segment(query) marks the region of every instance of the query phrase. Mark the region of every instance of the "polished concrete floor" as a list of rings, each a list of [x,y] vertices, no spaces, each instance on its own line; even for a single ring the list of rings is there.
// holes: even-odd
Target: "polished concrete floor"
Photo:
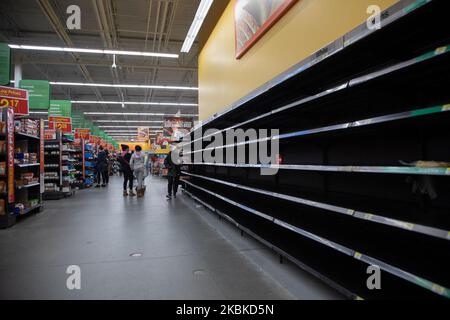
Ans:
[[[242,237],[236,228],[212,214],[184,194],[168,202],[165,198],[165,180],[158,178],[147,179],[148,191],[144,199],[123,197],[121,193],[121,179],[115,176],[107,188],[78,191],[74,197],[57,201],[47,201],[43,212],[22,219],[12,228],[0,231],[0,299],[328,299],[343,299],[340,295],[313,277],[289,263],[279,264],[277,257],[268,249],[247,236]],[[69,265],[79,265],[81,273],[81,290],[68,290],[66,283],[69,276],[66,272]]]

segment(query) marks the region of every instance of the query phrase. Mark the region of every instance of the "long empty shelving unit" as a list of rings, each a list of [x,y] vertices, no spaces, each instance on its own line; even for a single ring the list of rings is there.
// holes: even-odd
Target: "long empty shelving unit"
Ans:
[[[382,13],[382,29],[369,31],[366,23],[319,51],[224,111],[215,115],[191,131],[190,141],[183,144],[184,148],[195,146],[192,151],[184,150],[187,166],[184,183],[185,192],[237,226],[351,298],[378,299],[422,298],[431,299],[450,298],[450,164],[450,90],[450,30],[447,25],[445,1],[410,1],[401,1]],[[279,162],[269,165],[248,163],[249,148],[264,142],[265,138],[235,142],[212,147],[201,136],[209,129],[219,129],[208,138],[224,138],[229,129],[279,129],[279,133],[267,138],[279,143]],[[369,290],[367,286],[367,268],[370,264],[381,268],[382,290]],[[205,151],[214,154],[234,155],[234,163],[210,163],[199,161],[198,155]],[[238,163],[235,155],[238,147],[247,149],[246,163]],[[276,175],[261,175],[261,169],[277,169]]]

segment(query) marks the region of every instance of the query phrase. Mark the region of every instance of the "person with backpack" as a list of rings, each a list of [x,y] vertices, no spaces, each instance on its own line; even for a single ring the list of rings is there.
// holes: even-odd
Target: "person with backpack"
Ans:
[[[96,172],[97,170],[97,183],[96,188],[105,187],[107,182],[106,178],[107,162],[107,156],[102,146],[101,147],[100,145],[99,150],[97,157]]]
[[[145,173],[146,169],[145,156],[142,152],[142,150],[141,146],[136,146],[135,148],[135,152],[131,157],[130,163],[130,167],[137,179],[137,196],[139,197],[143,197],[144,195],[144,183]]]
[[[168,179],[168,193],[166,197],[169,201],[173,195],[176,199],[177,190],[178,190],[179,181],[181,174],[181,160],[178,154],[176,149],[174,148],[167,156],[165,159],[164,164],[165,167],[168,171],[167,175]]]
[[[129,146],[127,145],[122,145],[122,153],[118,158],[118,160],[120,164],[124,179],[123,186],[123,195],[126,196],[136,196],[136,195],[133,191],[133,184],[134,176],[133,171],[130,166],[131,157],[132,155],[129,150]],[[127,192],[127,187],[129,187],[129,192]]]

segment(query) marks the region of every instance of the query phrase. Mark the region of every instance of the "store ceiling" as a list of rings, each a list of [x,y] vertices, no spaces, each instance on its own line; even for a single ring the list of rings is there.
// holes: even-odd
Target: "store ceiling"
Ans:
[[[195,43],[189,54],[181,54],[180,50],[199,5],[199,0],[34,0],[1,0],[0,5],[0,41],[12,44],[89,48],[111,48],[123,50],[148,51],[180,54],[179,59],[125,56],[116,56],[117,70],[112,68],[113,59],[112,55],[84,54],[76,54],[57,52],[13,50],[13,63],[21,62],[23,71],[23,79],[39,79],[62,82],[78,82],[122,84],[146,84],[197,87],[197,70],[198,42]],[[189,103],[198,104],[198,92],[190,90],[130,89],[59,86],[52,86],[52,99],[78,100]],[[183,114],[198,114],[198,107],[184,106],[143,106],[133,105],[127,106],[102,104],[82,105],[75,104],[72,109],[87,112],[118,112],[135,113],[144,112],[174,114],[179,111]],[[66,7],[76,3],[81,9],[81,30],[68,30],[66,26]],[[86,117],[95,120],[162,120],[161,116],[100,115]]]

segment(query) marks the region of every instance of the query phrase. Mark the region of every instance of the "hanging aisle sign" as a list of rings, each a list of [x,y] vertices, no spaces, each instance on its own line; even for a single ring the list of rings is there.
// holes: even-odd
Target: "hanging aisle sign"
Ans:
[[[28,94],[27,90],[6,87],[0,86],[0,108],[12,108],[15,115],[28,115],[29,113],[28,98]]]
[[[19,83],[19,87],[22,89],[28,90],[29,94],[29,109],[31,110],[35,109],[44,110],[48,110],[50,101],[50,85],[48,81],[40,80],[21,80]]]
[[[75,139],[79,139],[90,140],[90,129],[86,128],[75,128]]]
[[[72,125],[71,118],[69,117],[61,117],[49,116],[48,121],[49,119],[49,129],[58,129],[63,133],[72,133]]]
[[[50,100],[50,106],[48,110],[48,114],[49,116],[70,117],[72,116],[72,110],[71,101],[63,100]]]
[[[0,43],[0,85],[9,85],[10,81],[11,65],[11,51],[10,47],[6,44],[2,43]]]

